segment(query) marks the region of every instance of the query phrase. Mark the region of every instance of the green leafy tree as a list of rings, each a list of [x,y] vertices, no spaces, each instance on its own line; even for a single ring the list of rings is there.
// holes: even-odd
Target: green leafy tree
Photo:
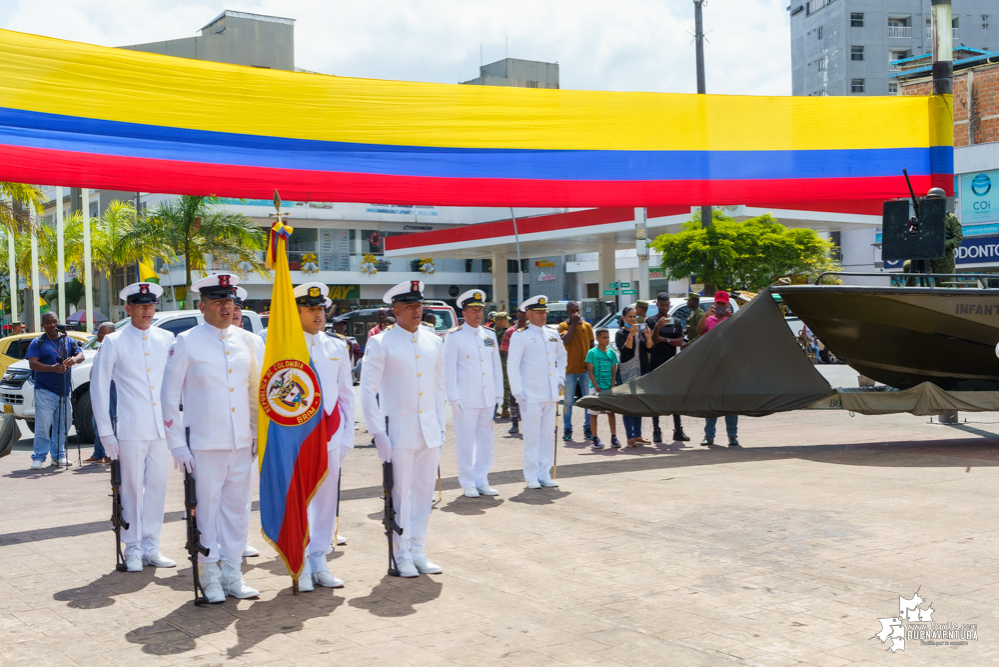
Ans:
[[[229,210],[215,197],[181,196],[174,200],[161,203],[154,211],[139,220],[134,230],[125,237],[127,242],[140,243],[143,238],[156,237],[161,245],[171,248],[185,259],[186,271],[186,286],[191,286],[193,271],[207,272],[209,257],[241,275],[246,275],[245,266],[265,276],[264,262],[257,254],[266,247],[266,234],[244,215]]]
[[[34,205],[39,213],[48,199],[38,186],[16,183],[0,182],[0,227],[16,232],[22,232],[30,227],[30,205]]]
[[[793,282],[803,282],[805,277],[838,268],[830,256],[834,246],[811,229],[785,227],[768,214],[738,222],[715,210],[712,217],[713,225],[702,229],[699,214],[683,225],[681,233],[658,236],[650,245],[662,256],[662,268],[669,278],[676,280],[695,275],[700,281],[720,287],[757,291],[765,288],[782,278],[788,278]]]

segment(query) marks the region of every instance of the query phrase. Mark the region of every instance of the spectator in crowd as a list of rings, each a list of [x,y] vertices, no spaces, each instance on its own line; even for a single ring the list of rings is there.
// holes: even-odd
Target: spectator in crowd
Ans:
[[[653,348],[651,329],[637,315],[637,307],[628,306],[623,311],[620,326],[616,334],[616,345],[619,355],[618,384],[623,384],[643,375],[649,371],[649,354]],[[634,447],[651,443],[643,438],[641,432],[641,418],[624,415],[622,419],[626,432],[627,446]]]
[[[10,335],[19,335],[24,333],[23,323],[18,321],[11,324],[11,331]]]
[[[687,295],[687,299],[685,304],[674,311],[673,316],[680,321],[684,330],[688,332],[688,336],[696,336],[696,320],[700,319],[695,315],[695,311],[699,311],[703,314],[699,306],[699,295],[690,291]],[[695,316],[695,321],[690,323],[691,316]]]
[[[643,324],[647,317],[648,306],[648,302],[643,300],[638,300],[634,307],[636,311],[636,316],[639,322]]]
[[[72,366],[82,362],[84,358],[79,343],[58,330],[59,319],[56,313],[49,311],[42,316],[41,323],[44,333],[30,343],[26,355],[35,379],[35,413],[34,446],[31,469],[41,469],[48,452],[52,456],[51,466],[67,465],[65,440],[71,418],[71,407],[69,399],[71,384],[68,374]]]
[[[718,291],[715,295],[714,305],[708,310],[705,317],[698,325],[698,334],[703,335],[729,318],[732,314],[730,306],[730,297],[726,291]],[[724,415],[727,433],[730,447],[740,447],[737,437],[738,421],[738,415]],[[712,417],[705,420],[704,438],[701,443],[702,447],[713,445],[716,433],[717,417]]]
[[[589,386],[586,363],[587,355],[595,342],[592,326],[581,317],[579,303],[570,300],[566,305],[567,320],[559,324],[558,331],[567,352],[567,361],[564,391],[563,438],[566,442],[572,439],[572,411],[576,398],[577,384],[581,389],[581,395],[589,395]],[[584,410],[584,438],[591,438],[590,414]]]
[[[670,304],[669,293],[660,291],[657,295],[657,315],[647,318],[645,323],[652,331],[653,348],[651,352],[650,365],[650,373],[673,357],[683,344],[683,327],[677,319],[668,315]],[[673,441],[688,442],[690,438],[684,434],[680,414],[673,414]],[[653,416],[653,442],[662,443],[662,434],[659,423],[659,416]]]
[[[97,430],[96,419],[92,414],[92,428],[95,435],[94,450],[91,456],[84,461],[94,463],[110,463],[111,459],[107,456]],[[108,322],[104,322],[98,326],[95,349],[99,349],[105,337],[115,331],[114,323]],[[117,415],[117,392],[113,379],[110,384],[110,412],[112,422],[116,421]],[[93,374],[95,366],[91,366],[91,383],[93,383]]]
[[[527,327],[527,315],[521,310],[516,311],[517,323],[507,329],[503,335],[500,345],[500,353],[504,376],[504,389],[505,395],[502,414],[504,418],[512,418],[512,425],[508,432],[511,435],[519,433],[520,411],[515,399],[511,396],[507,366],[507,360],[511,336],[518,331]]]
[[[347,338],[347,322],[343,320],[334,323],[333,326],[334,332],[344,337],[350,351],[352,366],[356,364],[361,357],[360,347],[358,343],[354,340]]]
[[[496,311],[490,311],[488,315],[487,321],[482,325],[486,328],[494,329],[495,325]]]
[[[388,323],[385,321],[390,317],[389,309],[385,308],[379,308],[376,312],[376,325],[368,333],[369,337],[377,334],[384,330]]]
[[[618,359],[616,353],[608,347],[610,342],[609,330],[602,327],[597,330],[595,339],[597,347],[590,349],[587,353],[584,361],[588,377],[594,388],[594,394],[603,391],[609,391],[615,384],[615,378],[618,368]],[[616,436],[616,421],[614,413],[606,413],[596,410],[588,410],[588,415],[592,420],[592,449],[605,449],[598,436],[598,415],[604,414],[608,417],[612,448],[620,448],[621,444]]]
[[[510,326],[508,313],[504,311],[499,311],[494,314],[493,327],[497,334],[497,336],[502,336],[509,327]]]
[[[421,323],[429,327],[434,330],[436,330],[437,321],[437,317],[434,312],[430,310],[427,310],[423,313]]]

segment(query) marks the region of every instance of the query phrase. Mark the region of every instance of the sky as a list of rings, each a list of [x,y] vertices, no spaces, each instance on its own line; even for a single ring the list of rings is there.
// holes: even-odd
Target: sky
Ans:
[[[507,57],[559,63],[562,89],[696,93],[693,34],[693,3],[689,0],[368,0],[221,0],[0,0],[0,28],[107,46],[114,46],[189,37],[226,9],[295,19],[296,65],[307,70],[348,77],[453,83],[477,77],[480,62],[488,63]],[[707,93],[722,94],[789,95],[791,85],[789,17],[784,0],[708,0],[704,8]]]

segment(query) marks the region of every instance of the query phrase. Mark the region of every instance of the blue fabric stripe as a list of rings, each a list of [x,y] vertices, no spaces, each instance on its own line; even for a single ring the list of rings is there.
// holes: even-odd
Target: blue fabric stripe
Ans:
[[[260,470],[260,512],[263,531],[272,542],[276,543],[284,522],[287,495],[300,449],[303,443],[312,432],[318,428],[322,413],[322,409],[306,423],[295,426],[284,426],[271,421],[268,427],[267,442]]]
[[[311,171],[447,178],[522,179],[580,181],[680,181],[821,178],[864,178],[900,175],[903,167],[912,175],[953,172],[953,147],[921,148],[787,151],[589,151],[451,148],[351,144],[160,127],[0,108],[0,144],[106,155],[237,166],[296,169]]]

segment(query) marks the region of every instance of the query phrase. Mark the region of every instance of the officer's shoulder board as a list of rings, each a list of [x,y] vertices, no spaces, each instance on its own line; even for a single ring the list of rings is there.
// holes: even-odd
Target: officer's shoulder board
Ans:
[[[457,326],[450,329],[449,329],[447,333],[451,333],[457,331],[461,329],[461,326]]]
[[[348,338],[344,335],[336,332],[325,332],[327,336],[334,338],[337,338],[346,341],[347,339]]]
[[[394,328],[395,324],[389,324],[384,327],[385,328],[380,329],[380,333],[391,329]]]

